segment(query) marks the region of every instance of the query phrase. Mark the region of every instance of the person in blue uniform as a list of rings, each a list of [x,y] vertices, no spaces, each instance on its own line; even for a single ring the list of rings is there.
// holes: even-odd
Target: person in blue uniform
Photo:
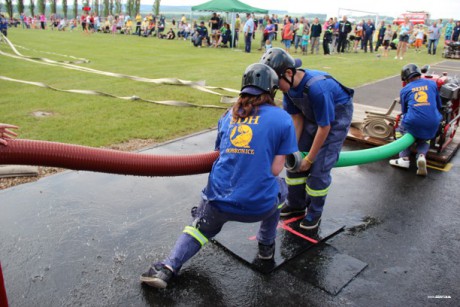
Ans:
[[[402,121],[397,132],[397,138],[406,133],[410,133],[416,139],[415,143],[417,152],[417,175],[423,176],[427,176],[426,159],[426,155],[429,149],[431,139],[435,137],[438,130],[442,117],[441,113],[442,105],[441,99],[439,95],[436,83],[432,80],[421,78],[421,70],[416,64],[407,64],[402,68],[401,75],[401,80],[407,84],[400,90],[400,99],[402,114]],[[409,168],[410,164],[410,146],[399,153],[399,159],[393,159],[388,162],[392,165],[403,168]]]
[[[2,33],[5,37],[7,36],[8,24],[8,19],[2,14],[0,14],[0,33]]]
[[[299,172],[287,172],[288,196],[287,201],[281,210],[281,217],[295,215],[306,215],[300,224],[301,228],[309,230],[317,230],[320,223],[324,205],[331,183],[331,170],[337,160],[351,123],[353,110],[353,90],[344,86],[327,73],[321,71],[297,69],[301,66],[301,60],[295,60],[281,48],[272,48],[263,55],[260,62],[268,65],[276,71],[279,77],[279,88],[284,93],[283,100],[284,109],[290,114],[294,122],[299,150],[310,153],[302,160]]]
[[[208,179],[207,185],[202,192],[202,199],[199,206],[192,209],[192,221],[183,231],[170,254],[163,262],[152,264],[148,271],[140,277],[141,282],[153,287],[165,288],[170,278],[178,273],[184,263],[197,253],[208,240],[218,234],[226,221],[235,221],[249,223],[262,221],[257,236],[259,252],[258,258],[266,261],[274,258],[276,230],[278,224],[280,205],[286,199],[287,189],[285,181],[278,176],[284,166],[285,156],[297,151],[294,127],[291,117],[283,110],[275,105],[274,98],[278,83],[278,78],[275,72],[267,65],[257,63],[248,66],[243,76],[241,92],[237,102],[233,106],[219,121],[216,148],[220,154],[214,163]]]

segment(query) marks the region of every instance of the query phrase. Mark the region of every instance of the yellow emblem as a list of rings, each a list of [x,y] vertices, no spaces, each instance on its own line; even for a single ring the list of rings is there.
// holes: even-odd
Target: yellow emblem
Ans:
[[[418,103],[427,103],[428,101],[428,96],[426,92],[422,91],[419,91],[415,93],[414,98]]]
[[[230,140],[233,145],[237,147],[248,148],[250,147],[249,144],[251,142],[253,135],[252,129],[247,125],[236,125],[232,130],[230,136]]]

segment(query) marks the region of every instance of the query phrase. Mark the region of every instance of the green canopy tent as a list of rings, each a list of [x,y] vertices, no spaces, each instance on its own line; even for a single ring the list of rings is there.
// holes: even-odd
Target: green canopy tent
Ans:
[[[253,7],[237,0],[212,0],[202,4],[191,7],[192,12],[191,16],[191,20],[193,20],[192,15],[194,11],[200,11],[219,12],[232,13],[231,21],[232,35],[232,41],[235,36],[235,13],[253,13],[268,14],[268,10]]]

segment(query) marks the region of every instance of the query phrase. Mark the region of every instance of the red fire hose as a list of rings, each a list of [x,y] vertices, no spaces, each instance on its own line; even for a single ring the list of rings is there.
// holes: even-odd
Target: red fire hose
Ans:
[[[4,281],[1,264],[0,262],[0,306],[8,306],[8,303],[6,291]]]
[[[156,155],[140,153],[125,152],[107,149],[103,149],[67,144],[52,142],[19,139],[9,140],[7,146],[0,146],[0,164],[11,164],[45,166],[57,167],[75,170],[82,170],[117,174],[147,176],[176,176],[206,173],[210,171],[213,163],[217,158],[219,154],[217,151],[205,153],[189,155]]]

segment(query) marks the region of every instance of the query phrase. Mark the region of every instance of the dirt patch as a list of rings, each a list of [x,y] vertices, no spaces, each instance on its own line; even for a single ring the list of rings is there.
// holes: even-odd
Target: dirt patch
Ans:
[[[38,176],[26,177],[18,177],[0,178],[0,190],[6,189],[15,186],[26,183],[38,181],[41,178],[61,172],[67,169],[48,167],[39,167],[39,172]],[[138,150],[152,146],[158,143],[151,139],[134,139],[123,143],[118,144],[114,144],[110,146],[104,148],[117,150],[122,151],[129,151],[129,152]]]
[[[355,235],[366,230],[367,229],[375,226],[381,224],[382,221],[376,218],[368,216],[367,216],[362,219],[362,221],[363,223],[346,229],[347,233],[350,235]]]

